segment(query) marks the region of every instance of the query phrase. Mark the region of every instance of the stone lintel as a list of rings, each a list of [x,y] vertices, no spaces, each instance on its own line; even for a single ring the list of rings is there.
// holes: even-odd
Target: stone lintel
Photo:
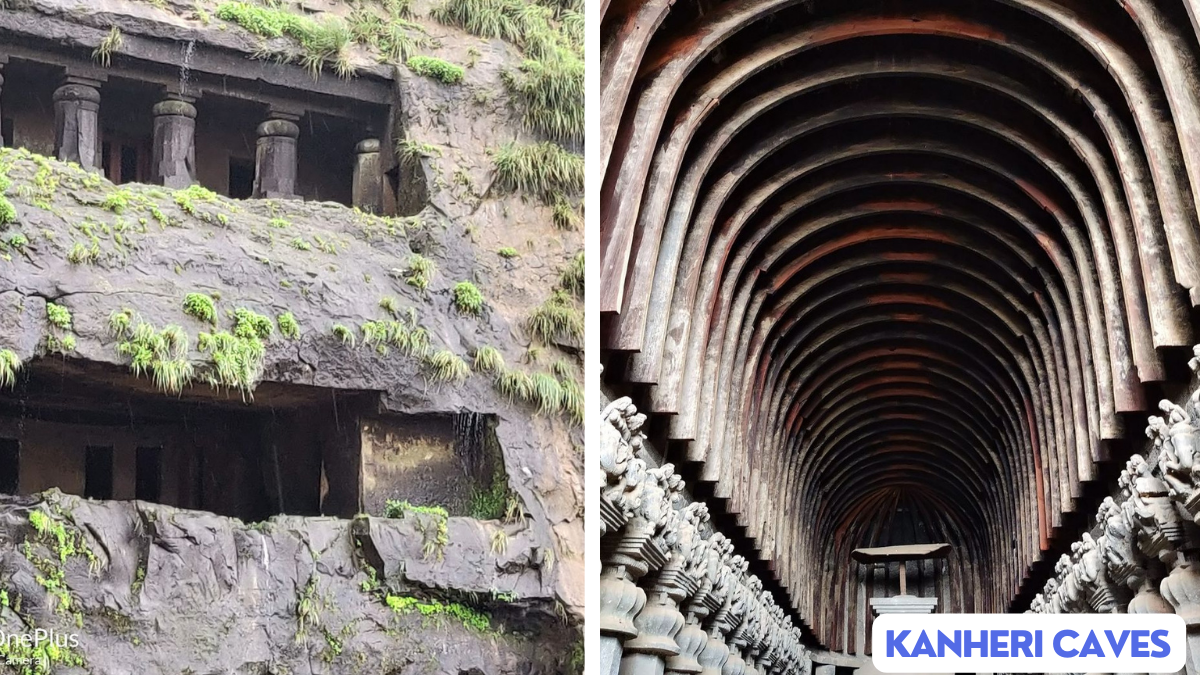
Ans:
[[[348,80],[329,75],[315,80],[301,67],[281,66],[273,61],[252,59],[250,54],[216,47],[197,40],[195,49],[187,56],[181,47],[182,41],[165,41],[126,32],[119,52],[137,65],[111,70],[101,69],[81,54],[84,49],[89,53],[109,31],[18,10],[0,13],[0,62],[11,58],[61,66],[94,73],[91,77],[102,79],[109,72],[118,72],[143,81],[156,83],[188,96],[199,97],[207,93],[262,102],[286,104],[290,95],[303,97],[305,109],[353,119],[364,119],[361,102],[390,107],[394,101],[391,71],[384,67],[360,69],[358,77]],[[184,61],[194,81],[182,83],[179,74]],[[62,50],[45,49],[44,44],[66,45]]]

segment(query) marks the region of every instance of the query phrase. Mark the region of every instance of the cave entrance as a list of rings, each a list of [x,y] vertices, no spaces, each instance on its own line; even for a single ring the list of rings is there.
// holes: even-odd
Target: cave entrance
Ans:
[[[134,378],[125,369],[70,360],[43,358],[25,364],[15,388],[0,390],[0,494],[31,494],[52,488],[93,499],[139,500],[236,517],[252,523],[278,514],[352,517],[361,512],[382,515],[389,499],[444,506],[456,516],[477,509],[481,494],[508,494],[492,417],[472,413],[398,415],[381,410],[379,393],[263,382],[248,403],[237,392],[218,392],[198,383],[176,397],[156,392],[147,380]]]

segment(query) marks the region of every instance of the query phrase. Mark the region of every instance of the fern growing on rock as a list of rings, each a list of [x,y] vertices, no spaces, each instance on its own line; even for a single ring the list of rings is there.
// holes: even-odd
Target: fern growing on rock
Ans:
[[[217,317],[216,312],[215,303],[212,297],[206,294],[200,293],[190,293],[185,296],[183,307],[185,313],[205,323],[215,325]]]
[[[479,315],[482,312],[484,301],[482,294],[478,288],[472,283],[468,281],[463,281],[456,284],[453,290],[453,302],[454,306],[460,313],[475,316]]]
[[[580,155],[572,153],[553,143],[520,144],[514,142],[503,145],[494,151],[493,158],[498,181],[502,189],[530,194],[538,197],[548,204],[553,204],[567,194],[577,194],[582,192],[584,187],[584,158]]]

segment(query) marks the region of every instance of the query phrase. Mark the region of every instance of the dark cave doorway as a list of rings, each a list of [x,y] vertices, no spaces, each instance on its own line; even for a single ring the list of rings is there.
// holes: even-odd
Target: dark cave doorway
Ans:
[[[379,392],[262,382],[247,401],[238,392],[218,391],[198,382],[178,396],[164,394],[119,367],[45,357],[26,364],[14,388],[0,390],[0,494],[27,495],[51,489],[99,500],[140,500],[258,522],[279,515],[352,517],[360,513],[383,514],[388,499],[445,507],[451,515],[468,515],[478,495],[490,492],[498,481],[507,492],[507,477],[496,438],[494,416],[465,413],[394,414],[381,409]]]

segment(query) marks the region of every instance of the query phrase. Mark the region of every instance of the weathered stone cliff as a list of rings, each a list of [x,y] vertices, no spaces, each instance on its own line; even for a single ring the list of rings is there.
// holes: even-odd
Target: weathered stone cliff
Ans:
[[[583,239],[563,214],[564,198],[503,189],[493,155],[507,141],[535,141],[505,83],[525,57],[518,47],[422,19],[426,53],[468,65],[463,85],[450,86],[384,62],[366,45],[349,48],[359,77],[392,80],[397,137],[421,149],[401,162],[411,217],[382,218],[329,203],[227,199],[198,188],[177,191],[142,185],[115,186],[93,173],[22,150],[0,150],[0,389],[5,389],[4,358],[15,364],[15,378],[31,370],[102,379],[145,393],[238,403],[264,385],[299,385],[378,394],[380,410],[407,414],[472,412],[492,415],[509,485],[525,517],[483,521],[412,510],[397,520],[367,516],[352,520],[280,516],[259,524],[138,502],[95,502],[53,493],[0,503],[1,628],[6,634],[39,628],[80,635],[79,644],[54,667],[97,673],[524,673],[568,670],[582,613],[581,356],[571,329],[531,335],[529,320],[548,306],[558,321],[579,321]],[[243,60],[247,69],[272,67],[252,54],[303,49],[285,38],[264,39],[214,17],[219,3],[22,0],[0,4],[0,29],[91,51],[117,28],[123,35],[112,61],[198,49]],[[222,376],[219,350],[202,342],[204,333],[236,332],[239,309],[270,318],[278,326],[239,377]],[[187,369],[181,382],[164,385],[154,367],[141,372],[126,348],[135,340],[120,321],[183,337],[183,353],[158,365]],[[201,320],[184,308],[189,293],[215,300],[214,321]],[[481,292],[481,309],[466,309],[455,293],[465,281]],[[295,12],[347,15],[340,3],[309,3]],[[416,348],[397,339],[398,329],[407,339],[420,332],[427,346]],[[440,524],[445,539],[434,553],[426,545]],[[64,553],[61,530],[78,550]],[[325,71],[321,80],[336,89],[336,75]],[[284,315],[293,318],[298,331],[284,330]]]
[[[0,535],[6,543],[0,562],[5,582],[0,611],[0,630],[9,635],[52,629],[66,647],[61,652],[11,649],[4,655],[49,655],[55,672],[131,673],[522,673],[553,672],[566,664],[561,646],[572,634],[554,615],[554,599],[543,594],[539,568],[531,559],[528,533],[515,534],[506,554],[486,555],[489,533],[473,521],[415,514],[396,520],[365,517],[354,520],[282,517],[250,527],[234,520],[139,502],[94,502],[54,492],[34,498],[6,499],[0,512]],[[449,531],[443,562],[421,560],[423,531],[441,525]]]

